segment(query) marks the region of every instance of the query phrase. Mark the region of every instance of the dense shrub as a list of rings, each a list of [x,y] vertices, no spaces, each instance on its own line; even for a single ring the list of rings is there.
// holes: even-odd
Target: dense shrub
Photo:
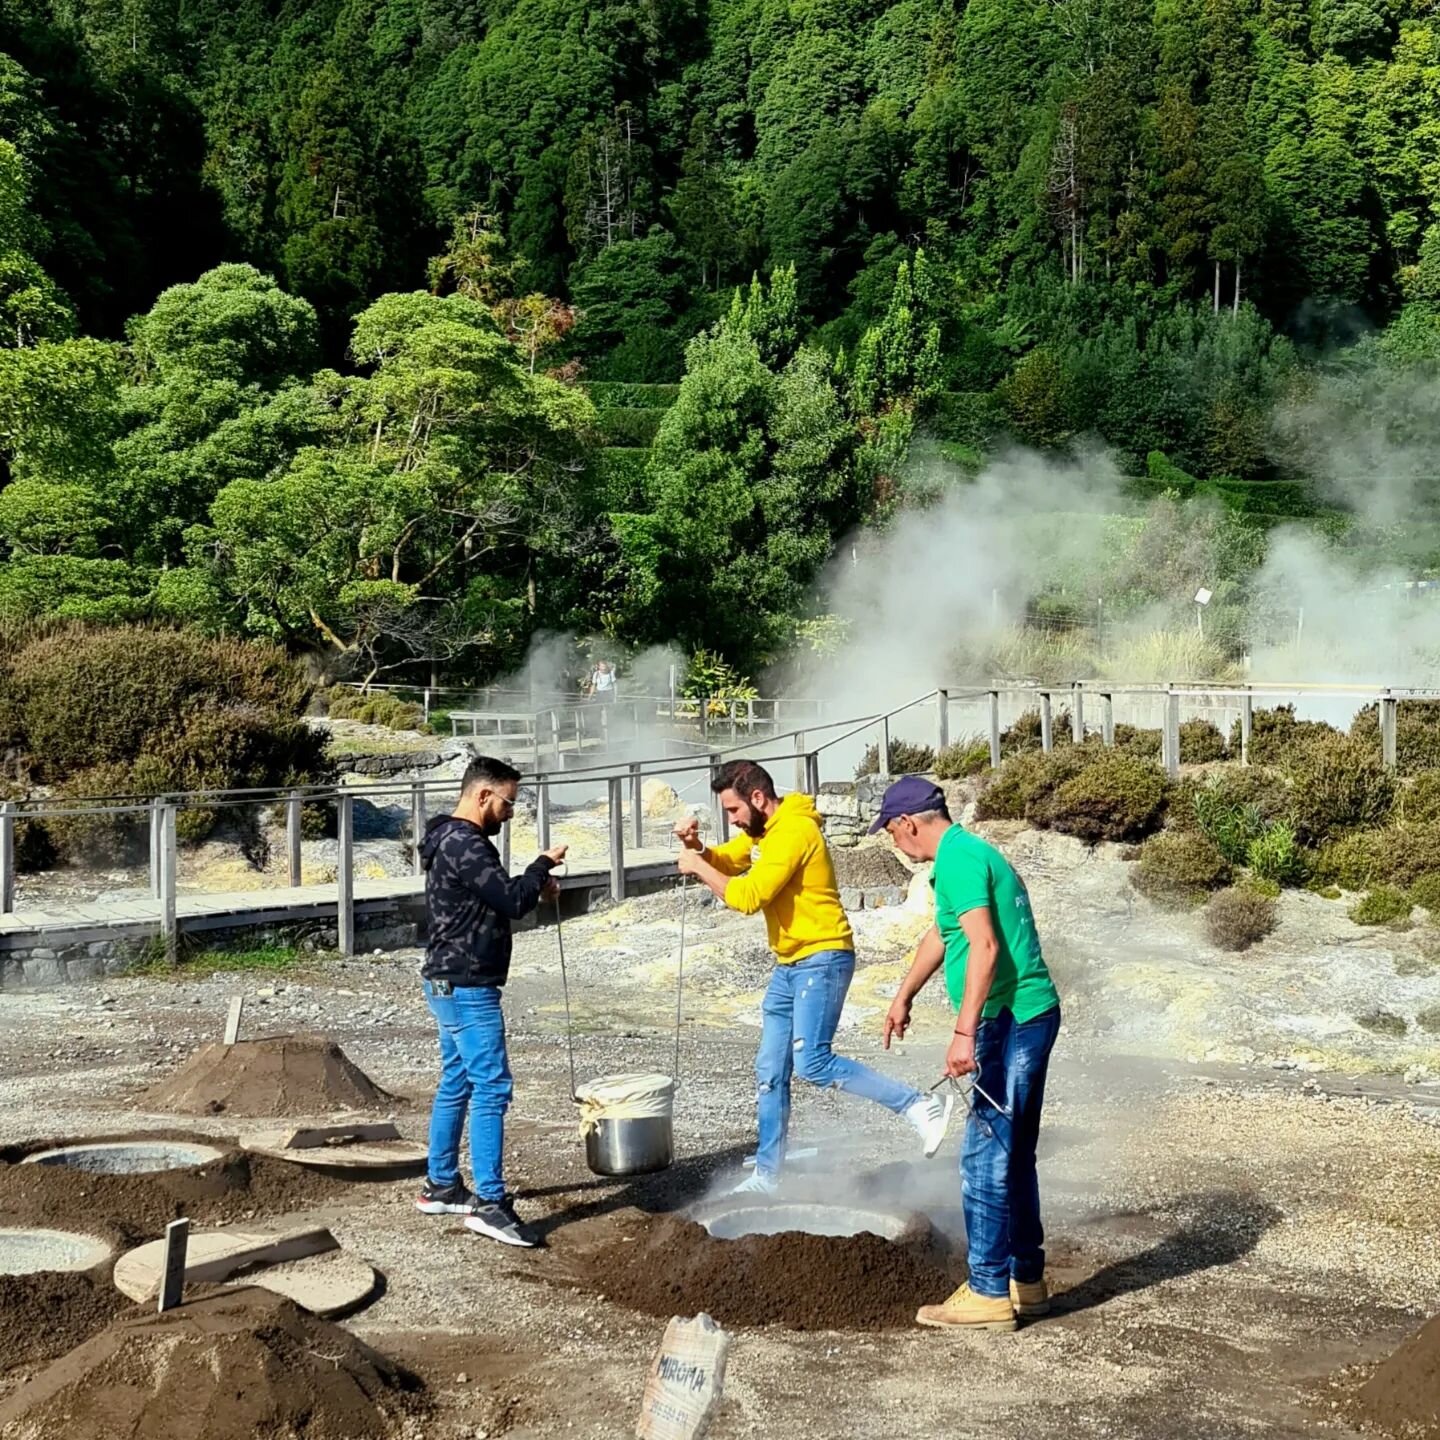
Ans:
[[[50,815],[45,823],[60,857],[72,862],[105,865],[128,865],[142,861],[148,850],[148,814],[142,810],[116,811],[110,807],[138,794],[143,787],[137,781],[137,769],[140,780],[157,779],[156,793],[167,787],[167,776],[163,769],[146,762],[119,762],[98,765],[74,774],[57,790],[56,799],[75,808],[78,813]],[[177,834],[181,825],[177,814]]]
[[[888,758],[889,762],[888,774],[898,776],[928,773],[933,769],[936,757],[932,747],[915,744],[901,740],[892,739],[889,744]],[[856,772],[857,778],[878,773],[879,745],[868,746]]]
[[[1321,848],[1316,863],[1317,880],[1336,884],[1348,890],[1361,890],[1379,882],[1407,889],[1427,872],[1440,871],[1440,821],[1423,824],[1398,826],[1355,832]]]
[[[666,413],[664,409],[644,408],[617,408],[601,408],[597,415],[598,427],[608,446],[619,447],[649,447],[653,442]]]
[[[1396,725],[1396,763],[1401,774],[1414,774],[1440,765],[1440,703],[1420,701],[1400,701],[1397,706]],[[1378,703],[1371,703],[1358,712],[1350,728],[1350,735],[1365,744],[1379,757],[1381,750]]]
[[[1251,738],[1248,756],[1250,765],[1278,765],[1285,761],[1292,751],[1303,748],[1317,739],[1341,734],[1335,728],[1323,722],[1298,720],[1293,705],[1286,705],[1267,710],[1254,710],[1252,716]],[[1241,726],[1238,718],[1232,725],[1229,741],[1231,752],[1239,757],[1241,750]]]
[[[1361,900],[1351,907],[1348,913],[1353,922],[1362,925],[1381,925],[1400,926],[1408,923],[1413,906],[1409,896],[1395,886],[1379,885],[1369,891]]]
[[[1065,782],[1082,772],[1097,756],[1091,747],[1068,746],[1049,755],[1037,750],[1021,752],[1004,761],[978,798],[976,814],[980,820],[1026,818],[1030,807]]]
[[[1303,850],[1299,845],[1294,830],[1282,821],[1266,826],[1262,834],[1251,840],[1246,849],[1246,862],[1255,877],[1279,886],[1291,886],[1303,883],[1308,870]]]
[[[1101,840],[1134,841],[1153,833],[1161,825],[1167,792],[1166,777],[1156,765],[1131,757],[1103,750],[1093,762],[1045,796],[1034,799],[1025,810],[1031,822],[1095,843]]]
[[[100,631],[72,627],[19,642],[9,653],[0,676],[12,741],[32,776],[48,785],[58,798],[75,801],[300,783],[324,778],[323,737],[303,723],[311,688],[299,667],[274,646],[208,638],[192,632],[123,627]],[[113,863],[143,854],[147,843],[145,815],[108,815],[95,811],[47,820],[45,829],[61,856]],[[214,809],[190,804],[176,818],[180,839],[201,839],[215,822]]]
[[[984,451],[1005,424],[1005,412],[995,394],[989,391],[941,391],[932,398],[929,423],[936,435],[945,440],[962,443]]]
[[[966,738],[950,744],[937,752],[934,759],[933,771],[940,780],[950,780],[966,778],[980,774],[990,766],[990,746],[988,740],[981,738]]]
[[[1236,887],[1219,891],[1210,899],[1205,912],[1206,929],[1210,940],[1217,948],[1234,952],[1244,951],[1273,932],[1277,922],[1277,907],[1273,899],[1246,888]]]
[[[1413,903],[1427,910],[1434,917],[1440,917],[1440,871],[1432,871],[1421,875],[1409,887],[1409,897]]]
[[[323,697],[327,714],[334,719],[345,719],[397,730],[421,730],[426,728],[423,706],[385,693],[367,693],[342,685],[330,687]]]
[[[663,412],[675,403],[680,389],[679,384],[648,384],[642,383],[594,381],[582,386],[598,410],[619,409],[655,409]]]
[[[608,512],[638,510],[644,506],[644,482],[650,456],[650,449],[642,447],[606,447],[596,451],[592,465],[600,505]]]
[[[1162,752],[1162,732],[1158,729],[1139,728],[1128,724],[1117,724],[1114,728],[1115,749],[1146,759],[1158,759]]]
[[[17,871],[21,873],[32,873],[46,869],[55,862],[56,853],[52,835],[43,820],[17,819],[14,836],[14,854]],[[22,802],[28,795],[28,787],[19,783],[0,780],[0,801]]]
[[[19,729],[37,777],[51,783],[95,765],[129,761],[153,749],[158,734],[183,732],[197,712],[223,705],[292,719],[303,715],[311,690],[299,667],[275,646],[205,637],[191,632],[119,627],[111,630],[71,632],[42,639],[25,647],[11,662],[8,678]]]
[[[1281,775],[1257,766],[1241,767],[1237,765],[1212,772],[1203,779],[1203,788],[1214,796],[1217,802],[1229,805],[1254,805],[1266,822],[1282,818],[1285,812],[1289,789]]]
[[[1397,788],[1393,816],[1403,823],[1427,822],[1440,820],[1440,769],[1427,769],[1416,774],[1412,781]]]
[[[1179,727],[1180,759],[1183,764],[1202,764],[1225,759],[1227,752],[1226,740],[1220,730],[1210,721],[1196,718],[1182,722]]]
[[[1232,877],[1231,865],[1212,842],[1201,833],[1164,832],[1147,839],[1141,847],[1137,863],[1130,872],[1130,880],[1137,890],[1159,904],[1174,908],[1190,907],[1202,903],[1207,893],[1229,884]]]
[[[1167,797],[1165,824],[1172,831],[1198,832],[1202,829],[1196,809],[1196,798],[1203,786],[1202,782],[1192,775],[1186,775],[1171,783]]]
[[[1384,767],[1378,753],[1362,741],[1334,734],[1288,751],[1284,769],[1290,788],[1285,814],[1303,843],[1313,845],[1341,835],[1347,831],[1378,826],[1388,818],[1395,802],[1396,783],[1394,775]]]
[[[1356,1023],[1362,1028],[1370,1032],[1396,1038],[1404,1037],[1409,1027],[1403,1017],[1387,1011],[1375,1010],[1356,1016]]]
[[[1041,712],[1037,709],[1024,712],[1002,733],[1001,742],[1002,757],[1043,748],[1043,732]],[[1068,708],[1052,712],[1052,745],[1055,749],[1073,744],[1070,713]]]
[[[1389,877],[1393,863],[1396,829],[1355,832],[1320,848],[1314,863],[1315,884],[1335,884],[1345,890],[1358,891]],[[1436,827],[1437,856],[1440,856],[1440,827]],[[1407,834],[1430,827],[1404,827]]]

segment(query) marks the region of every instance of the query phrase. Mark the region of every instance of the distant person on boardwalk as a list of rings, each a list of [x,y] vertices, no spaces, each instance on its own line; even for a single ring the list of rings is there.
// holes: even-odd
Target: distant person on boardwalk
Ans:
[[[916,1317],[921,1325],[1003,1331],[1016,1329],[1016,1317],[1049,1313],[1036,1152],[1049,1060],[1061,1024],[1059,998],[1045,961],[1025,884],[1001,851],[952,822],[942,790],[929,781],[911,775],[888,787],[871,833],[886,828],[898,849],[912,860],[932,862],[936,925],[923,937],[884,1023],[883,1044],[906,1033],[915,996],[942,967],[948,995],[957,1016],[946,1058],[947,1076],[974,1076],[973,1111],[961,1150],[962,1201],[968,1250],[968,1281],[941,1304],[923,1306]]]
[[[602,703],[612,702],[616,697],[616,674],[612,662],[601,660],[596,663],[586,691],[592,699]]]
[[[792,1074],[816,1086],[838,1089],[874,1101],[905,1117],[920,1134],[927,1158],[940,1149],[950,1112],[941,1101],[833,1052],[832,1043],[855,968],[854,938],[840,899],[833,865],[811,796],[796,793],[779,800],[770,774],[753,761],[741,759],[721,767],[711,784],[738,835],[714,849],[703,846],[694,816],[674,829],[684,847],[677,863],[682,874],[695,876],[729,907],[749,916],[762,911],[776,962],[762,1006],[762,1035],[755,1064],[759,1137],[754,1173],[737,1187],[737,1192],[775,1192],[785,1157]]]
[[[505,1244],[534,1248],[540,1240],[518,1215],[502,1178],[504,1118],[513,1094],[501,1001],[512,952],[512,922],[534,911],[542,899],[555,899],[560,891],[550,872],[564,860],[565,844],[541,853],[520,876],[508,876],[492,839],[514,812],[520,773],[503,761],[483,757],[472,760],[464,773],[459,801],[453,813],[431,819],[420,844],[428,919],[426,954],[422,970],[424,992],[439,1033],[441,1076],[431,1113],[427,1178],[415,1205],[424,1214],[463,1215],[466,1228]],[[468,1110],[474,1194],[465,1187],[459,1171],[459,1149]]]

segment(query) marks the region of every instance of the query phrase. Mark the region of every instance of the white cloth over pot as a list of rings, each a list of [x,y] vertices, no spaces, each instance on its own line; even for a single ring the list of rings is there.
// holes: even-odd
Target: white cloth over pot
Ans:
[[[658,1073],[633,1073],[599,1077],[578,1087],[575,1097],[580,1106],[580,1125],[582,1137],[588,1134],[602,1121],[672,1117],[675,1082],[672,1077]]]

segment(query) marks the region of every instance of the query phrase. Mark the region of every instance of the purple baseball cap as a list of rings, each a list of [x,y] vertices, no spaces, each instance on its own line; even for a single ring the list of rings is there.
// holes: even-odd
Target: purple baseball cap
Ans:
[[[905,815],[914,815],[936,810],[944,812],[948,808],[942,791],[938,786],[920,776],[905,776],[893,782],[887,789],[882,800],[879,814],[869,830],[870,835],[877,833],[894,820]]]

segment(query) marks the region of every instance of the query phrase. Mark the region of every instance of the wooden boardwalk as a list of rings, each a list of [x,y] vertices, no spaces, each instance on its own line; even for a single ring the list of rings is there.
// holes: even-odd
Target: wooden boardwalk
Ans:
[[[162,901],[148,895],[27,907],[0,916],[0,951],[140,939],[159,934],[163,923]],[[339,884],[333,883],[210,893],[180,890],[175,897],[176,918],[181,933],[292,923],[335,921],[339,903]],[[378,916],[420,899],[425,885],[421,876],[353,880],[353,901],[356,917]],[[675,874],[675,851],[650,848],[628,851],[624,863],[625,887],[628,892]],[[611,871],[607,860],[582,858],[568,863],[558,879],[563,891],[611,889]]]

